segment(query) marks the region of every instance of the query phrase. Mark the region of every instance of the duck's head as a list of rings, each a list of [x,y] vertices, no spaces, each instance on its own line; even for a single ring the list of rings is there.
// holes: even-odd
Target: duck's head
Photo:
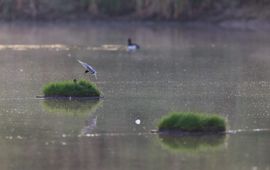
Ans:
[[[128,38],[128,45],[132,45],[132,41],[131,38]]]

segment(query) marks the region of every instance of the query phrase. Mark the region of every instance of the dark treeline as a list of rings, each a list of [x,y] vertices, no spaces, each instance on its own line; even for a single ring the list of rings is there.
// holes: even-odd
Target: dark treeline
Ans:
[[[85,19],[122,19],[145,20],[166,20],[189,21],[200,20],[215,21],[219,21],[231,19],[255,19],[270,20],[270,0],[198,0],[0,0],[0,20],[38,20]]]

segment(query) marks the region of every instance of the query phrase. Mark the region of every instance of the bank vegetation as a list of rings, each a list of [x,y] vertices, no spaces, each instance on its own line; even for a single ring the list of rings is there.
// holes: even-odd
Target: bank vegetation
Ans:
[[[99,19],[109,19],[144,20],[165,20],[188,21],[208,21],[217,22],[227,20],[262,20],[269,21],[270,17],[270,1],[266,0],[233,0],[235,1],[221,0],[218,1],[214,0],[0,0],[0,20],[69,20],[86,19],[90,20]]]

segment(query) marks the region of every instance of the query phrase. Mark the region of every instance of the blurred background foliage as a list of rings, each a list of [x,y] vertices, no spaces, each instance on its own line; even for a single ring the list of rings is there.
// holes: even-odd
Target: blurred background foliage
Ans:
[[[108,19],[112,18],[117,19],[160,20],[179,20],[183,21],[188,20],[201,20],[218,21],[228,19],[270,19],[270,0],[233,0],[235,1],[221,0],[217,1],[213,0],[128,0],[58,0],[0,0],[0,19],[3,20],[29,19],[40,20],[74,19]]]

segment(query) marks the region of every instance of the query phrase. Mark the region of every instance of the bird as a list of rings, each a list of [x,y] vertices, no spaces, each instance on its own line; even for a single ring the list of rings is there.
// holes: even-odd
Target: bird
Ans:
[[[97,74],[96,76],[97,73],[95,69],[93,67],[86,63],[79,60],[77,60],[86,70],[85,69],[85,73],[89,73],[88,72],[93,75],[94,75],[97,80]]]
[[[133,44],[131,38],[128,38],[128,45],[127,49],[129,52],[134,51],[140,49],[140,46],[138,44],[134,43]]]

